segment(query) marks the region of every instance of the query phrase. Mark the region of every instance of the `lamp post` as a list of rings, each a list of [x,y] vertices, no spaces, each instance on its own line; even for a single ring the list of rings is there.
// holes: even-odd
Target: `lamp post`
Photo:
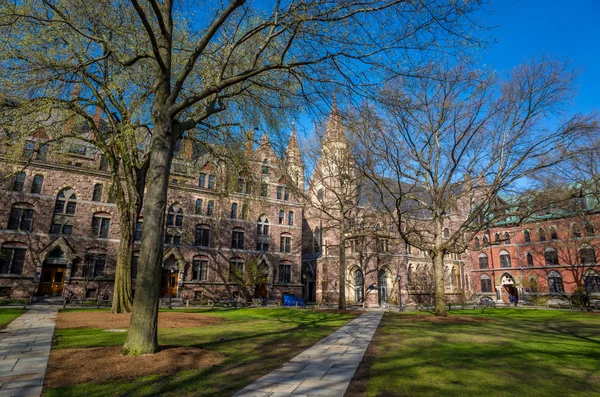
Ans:
[[[398,285],[399,303],[399,311],[403,311],[402,299],[401,286],[401,282],[402,278],[400,274],[398,274],[397,277]]]

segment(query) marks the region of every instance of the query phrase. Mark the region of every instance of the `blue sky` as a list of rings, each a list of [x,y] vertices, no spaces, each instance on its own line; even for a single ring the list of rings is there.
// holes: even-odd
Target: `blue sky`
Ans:
[[[600,108],[600,0],[496,0],[486,8],[491,11],[490,15],[479,16],[490,26],[497,26],[492,32],[493,37],[497,40],[482,57],[481,62],[500,71],[510,70],[525,59],[537,54],[546,53],[554,57],[572,59],[575,65],[583,69],[579,82],[579,92],[572,112],[587,112]]]

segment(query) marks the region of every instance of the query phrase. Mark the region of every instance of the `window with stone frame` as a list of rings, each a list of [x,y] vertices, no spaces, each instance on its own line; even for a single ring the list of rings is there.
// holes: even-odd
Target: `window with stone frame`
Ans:
[[[596,262],[596,256],[595,251],[593,247],[588,245],[585,245],[580,248],[580,263],[583,264],[595,264]]]
[[[202,208],[203,200],[201,199],[196,199],[195,206],[195,214],[197,215],[201,215],[202,213]]]
[[[142,221],[141,219],[136,222],[136,227],[134,235],[134,241],[141,241],[142,236],[143,224],[143,219]]]
[[[102,197],[103,185],[98,183],[94,185],[92,197],[92,201],[99,202],[103,201],[102,200]]]
[[[524,242],[529,243],[531,242],[531,236],[529,230],[524,230],[523,232]]]
[[[546,266],[557,266],[559,263],[558,253],[557,253],[556,249],[552,248],[545,248],[544,253],[545,262]]]
[[[546,241],[546,237],[545,230],[543,228],[539,228],[538,231],[539,242],[540,241]]]
[[[98,277],[103,276],[105,272],[106,260],[106,253],[87,253],[85,259],[85,278],[94,278]]]
[[[234,249],[244,249],[244,236],[245,232],[244,229],[238,228],[237,228],[232,231],[232,239],[231,248]]]
[[[558,240],[558,236],[557,231],[555,227],[550,227],[550,238],[553,240]]]
[[[32,205],[27,203],[15,203],[12,207],[7,229],[11,230],[26,231],[31,231],[32,224],[33,218],[34,210]]]
[[[241,282],[243,279],[244,263],[243,259],[239,258],[234,258],[230,260],[229,272],[228,277],[229,282]]]
[[[509,244],[511,243],[510,238],[510,234],[507,232],[505,232],[504,235],[504,242],[505,244]]]
[[[264,159],[262,165],[262,174],[264,175],[268,175],[269,173],[269,167],[268,160],[266,159]]]
[[[584,227],[586,236],[593,236],[595,235],[595,231],[594,227],[589,221],[585,221],[584,223]]]
[[[492,291],[492,287],[491,278],[487,275],[485,274],[480,277],[481,287],[481,292],[484,293],[491,293]]]
[[[549,293],[554,294],[560,294],[564,293],[564,289],[562,276],[556,271],[552,271],[548,273],[548,281]]]
[[[584,285],[585,291],[589,294],[596,293],[600,293],[600,277],[597,272],[593,271],[594,270],[589,270],[584,276]]]
[[[279,264],[279,283],[291,283],[291,271],[292,267],[290,263],[284,262],[283,262]]]
[[[35,150],[35,143],[32,141],[26,141],[23,151],[23,157],[30,159],[32,158]]]
[[[534,266],[534,262],[533,257],[531,253],[527,253],[526,256],[526,258],[527,266],[532,267]]]
[[[213,200],[209,200],[207,204],[206,215],[209,216],[213,216],[214,214],[214,202]]]
[[[68,187],[61,190],[57,196],[54,209],[50,232],[50,234],[56,234],[71,235],[72,233],[77,204],[77,198],[75,193],[72,188]]]
[[[0,256],[0,274],[11,274],[20,275],[22,274],[25,262],[27,250],[27,246],[21,243],[15,243],[7,242],[2,245]]]
[[[210,226],[205,224],[201,224],[196,226],[195,233],[195,245],[198,246],[205,247],[209,247],[210,241]]]
[[[268,193],[268,184],[264,182],[262,182],[260,186],[260,196],[263,197],[267,197]]]
[[[500,254],[500,267],[505,268],[511,267],[511,265],[510,254],[506,251],[501,251]]]
[[[294,224],[294,212],[290,211],[288,213],[288,224],[289,226],[293,226]]]
[[[282,234],[280,237],[280,252],[283,253],[291,253],[291,235],[287,234]]]
[[[33,180],[31,189],[31,193],[37,194],[41,194],[44,178],[42,175],[35,175]]]
[[[269,248],[269,242],[265,241],[258,241],[256,247],[256,251],[263,252],[268,252]]]
[[[479,249],[480,247],[480,241],[478,237],[475,237],[474,240],[474,245],[475,249]]]
[[[283,186],[279,185],[276,189],[276,197],[278,200],[282,200],[283,198]]]
[[[11,190],[17,192],[21,192],[24,190],[24,186],[26,177],[26,174],[23,172],[18,172],[14,177],[14,178]]]
[[[269,234],[269,221],[266,215],[264,214],[258,218],[257,223],[257,235],[260,236],[268,236]]]
[[[207,281],[208,265],[209,262],[208,257],[202,256],[194,257],[192,263],[192,281]]]
[[[238,213],[237,215],[238,209],[238,204],[236,203],[232,203],[231,206],[231,211],[230,215],[231,219],[237,219]]]
[[[92,236],[100,238],[109,238],[110,220],[110,214],[104,213],[95,213],[92,218]]]
[[[284,220],[285,214],[283,210],[280,210],[279,213],[279,224],[284,224]]]
[[[485,253],[481,253],[479,256],[479,269],[488,269],[489,266],[488,257]]]

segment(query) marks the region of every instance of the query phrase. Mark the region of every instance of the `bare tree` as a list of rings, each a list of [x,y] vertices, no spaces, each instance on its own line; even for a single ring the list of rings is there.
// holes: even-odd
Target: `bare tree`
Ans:
[[[227,114],[228,123],[247,120],[253,115],[266,125],[277,118],[270,115],[293,110],[291,105],[300,100],[309,102],[336,83],[363,94],[372,88],[379,68],[407,75],[415,72],[416,61],[433,52],[452,51],[477,42],[470,33],[474,24],[468,15],[479,8],[479,2],[462,2],[350,1],[329,3],[320,1],[272,2],[258,6],[241,0],[197,4],[189,2],[124,0],[96,3],[79,0],[45,1],[2,1],[2,34],[9,46],[9,56],[16,49],[30,48],[31,57],[13,56],[2,64],[14,80],[34,72],[27,61],[51,53],[50,65],[58,59],[73,59],[72,70],[46,73],[50,82],[30,92],[32,98],[44,97],[44,89],[53,84],[65,87],[80,68],[108,59],[124,73],[142,70],[148,81],[150,107],[146,110],[152,121],[152,130],[144,207],[144,226],[137,284],[130,330],[124,348],[127,354],[135,355],[154,352],[158,349],[157,332],[158,300],[162,259],[167,187],[176,142],[185,133],[201,127],[206,131],[220,125]],[[83,42],[84,51],[72,57],[70,41]],[[409,56],[415,63],[395,62]],[[194,12],[207,17],[190,20]],[[122,82],[116,79],[112,83],[122,87]],[[30,40],[23,40],[24,28]]]
[[[574,93],[574,81],[578,74],[567,64],[544,56],[525,63],[512,70],[506,78],[471,70],[463,66],[449,68],[434,65],[431,78],[395,80],[380,91],[379,107],[369,105],[360,109],[354,130],[361,145],[360,168],[374,183],[382,197],[381,204],[397,216],[399,233],[405,242],[428,253],[434,263],[435,293],[435,314],[441,316],[447,316],[444,275],[444,256],[450,253],[464,253],[475,233],[511,216],[518,221],[517,214],[507,212],[499,195],[504,194],[516,199],[532,175],[563,160],[565,156],[551,157],[558,147],[568,152],[578,134],[597,127],[591,116],[572,116],[555,128],[550,123],[549,117],[562,115]]]

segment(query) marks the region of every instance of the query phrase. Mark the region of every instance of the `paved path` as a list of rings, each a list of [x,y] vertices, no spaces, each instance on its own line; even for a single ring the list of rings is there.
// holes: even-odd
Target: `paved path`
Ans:
[[[234,397],[311,397],[316,396],[343,397],[347,388],[355,373],[382,317],[383,312],[369,312],[360,316],[292,359],[281,367],[266,375],[237,393]]]
[[[28,311],[13,321],[4,329],[0,331],[0,397],[19,397],[40,396],[42,388],[53,336],[58,306],[31,306]]]

